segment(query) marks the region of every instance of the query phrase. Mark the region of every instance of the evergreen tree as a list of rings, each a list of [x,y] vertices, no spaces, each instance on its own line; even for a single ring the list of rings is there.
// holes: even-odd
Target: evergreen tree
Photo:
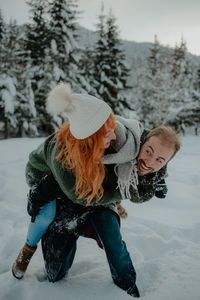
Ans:
[[[195,85],[195,89],[200,92],[200,66],[199,66],[196,71],[196,76]]]
[[[178,130],[185,131],[185,126],[191,125],[192,119],[191,113],[193,105],[193,99],[194,79],[192,66],[187,58],[186,53],[187,48],[186,47],[186,43],[182,38],[180,44],[175,46],[174,52],[172,56],[171,71],[171,80],[170,93],[171,104],[170,111],[172,112],[172,116],[170,121],[176,126]],[[190,119],[188,117],[190,113]]]
[[[57,81],[63,81],[71,83],[73,89],[80,90],[79,75],[78,63],[80,59],[80,52],[78,48],[77,41],[78,38],[77,33],[77,13],[78,15],[77,6],[77,0],[57,0],[50,3],[49,13],[50,15],[50,25],[49,29],[50,31],[51,47],[53,52],[58,54],[55,62],[57,67],[56,72]]]
[[[197,136],[200,130],[200,68],[198,68],[195,73],[194,84],[193,94],[192,101],[193,99],[192,104],[190,108],[190,112],[191,110],[192,112],[191,118],[192,124],[189,125],[195,126],[194,127],[195,133]]]
[[[163,123],[172,125],[179,131],[185,131],[185,127],[192,126],[200,121],[197,116],[199,111],[198,106],[198,91],[194,89],[194,83],[193,68],[186,55],[186,43],[182,38],[180,45],[175,47],[174,51],[162,51],[162,50],[156,36],[153,46],[150,50],[151,52],[144,66],[141,70],[137,82],[136,86],[133,91],[137,99],[137,111],[140,118],[145,124],[145,126],[154,127]]]
[[[102,10],[101,14],[99,17],[99,23],[97,24],[98,30],[99,38],[97,42],[95,54],[95,79],[97,83],[96,88],[99,96],[107,102],[112,108],[115,113],[119,113],[123,114],[124,108],[130,108],[130,107],[125,94],[128,88],[127,84],[127,80],[129,73],[129,71],[125,63],[125,56],[123,51],[121,47],[121,41],[120,43],[118,28],[116,24],[116,20],[111,11],[108,16],[106,21]]]
[[[18,72],[17,76],[18,76],[17,84],[16,103],[15,114],[17,118],[18,122],[18,127],[17,136],[38,136],[37,123],[38,123],[33,91],[32,86],[32,82],[31,80],[33,76],[32,74],[31,67],[32,59],[26,55],[24,56],[18,56]]]
[[[0,10],[0,41],[1,43],[1,39],[3,38],[3,36],[5,28],[5,23],[2,15],[1,8]]]
[[[11,21],[7,28],[6,33],[2,41],[2,45],[4,45],[4,55],[1,67],[2,68],[1,79],[2,90],[1,91],[4,102],[5,133],[4,134],[5,137],[14,136],[21,136],[25,134],[29,134],[27,128],[31,126],[32,120],[35,116],[34,104],[33,101],[31,103],[31,95],[27,86],[26,83],[30,78],[29,73],[29,69],[27,70],[25,61],[26,61],[23,49],[23,41],[21,37],[20,28],[17,26],[16,21]]]
[[[37,120],[35,119],[34,123],[37,124],[37,129],[40,135],[46,135],[50,133],[52,128],[50,122],[51,118],[46,110],[45,103],[46,96],[49,91],[47,82],[45,80],[46,76],[45,69],[46,67],[44,63],[46,59],[46,53],[50,46],[50,38],[47,17],[48,2],[44,0],[38,0],[34,1],[27,1],[27,3],[30,7],[30,11],[31,15],[32,23],[27,25],[25,48],[26,52],[27,60],[27,67],[30,66],[30,81],[25,82],[28,86],[28,90],[33,92],[34,99],[36,112],[35,118],[37,114]],[[32,99],[32,93],[29,98]]]
[[[15,40],[13,40],[13,36],[15,39],[15,35],[9,30],[9,26],[4,25],[4,29],[2,33],[1,43],[0,50],[0,88],[0,120],[2,123],[2,129],[4,138],[8,138],[10,136],[17,126],[17,120],[14,114],[16,102],[16,88],[15,65],[15,54],[14,52]]]
[[[30,8],[32,23],[27,25],[26,30],[26,41],[25,48],[29,53],[32,60],[32,63],[34,66],[42,64],[45,56],[45,49],[50,46],[49,45],[49,39],[47,27],[47,22],[45,18],[46,15],[47,1],[43,0],[34,0],[36,1],[28,0],[30,1],[26,1],[26,2]]]
[[[137,88],[136,87],[137,101],[137,110],[141,120],[144,122],[145,126],[150,127],[154,127],[167,122],[168,110],[170,103],[169,93],[170,85],[170,75],[169,71],[168,62],[161,52],[161,47],[156,35],[155,38],[154,43],[150,49],[150,54],[147,58],[146,63],[144,67],[141,72]]]
[[[172,75],[171,82],[171,87],[174,92],[175,96],[173,100],[173,104],[177,107],[179,107],[187,103],[189,99],[191,96],[191,90],[193,86],[193,80],[191,64],[190,63],[186,56],[186,50],[187,52],[186,43],[182,37],[180,44],[180,46],[176,45],[174,52],[172,56],[172,60],[171,77]]]
[[[157,37],[157,35],[155,35],[154,40],[154,42],[151,48],[150,49],[150,54],[148,58],[147,57],[148,68],[150,72],[151,75],[154,76],[158,73],[161,68],[162,64],[161,53],[161,47]]]
[[[15,97],[16,93],[15,85],[12,78],[3,74],[0,78],[0,120],[1,126],[0,126],[2,134],[4,138],[8,138],[10,135],[11,129],[15,128],[16,126],[16,120],[13,116],[15,107],[14,106]]]
[[[60,72],[58,64],[56,59],[58,55],[58,53],[57,49],[49,48],[50,49],[46,49],[45,57],[43,65],[41,67],[41,71],[44,75],[43,81],[42,79],[41,82],[41,89],[45,88],[43,101],[43,105],[49,91],[53,89],[56,85],[57,82],[59,82],[60,76]],[[51,115],[47,113],[45,119],[41,120],[42,127],[45,129],[46,133],[50,133],[55,132],[58,128],[63,122],[64,120],[62,116],[51,116]]]
[[[130,109],[130,106],[127,100],[126,94],[129,88],[127,85],[127,81],[129,74],[129,70],[125,62],[125,55],[122,49],[122,45],[119,38],[118,26],[116,24],[116,19],[113,15],[111,11],[110,12],[107,19],[107,45],[109,53],[107,65],[108,64],[110,68],[107,69],[106,75],[109,80],[106,82],[106,86],[109,93],[108,101],[112,106],[114,111],[117,113],[123,114],[124,109],[126,108]]]
[[[186,43],[184,39],[182,37],[180,44],[180,46],[178,45],[175,46],[173,54],[172,67],[172,68],[171,72],[174,79],[176,79],[183,71],[186,72],[185,60],[186,56]],[[183,69],[184,67],[184,71]]]
[[[191,94],[191,90],[190,88],[193,81],[193,79],[192,72],[193,74],[192,66],[186,54],[187,54],[186,42],[182,39],[181,40],[180,46],[176,46],[174,50],[174,53],[172,57],[172,82],[175,87],[178,86],[180,90],[184,91],[184,88],[188,90]],[[186,102],[187,100],[187,94],[186,96]],[[181,101],[184,102],[184,100]]]
[[[96,32],[98,36],[98,39],[95,46],[94,53],[94,80],[95,78],[94,86],[97,90],[97,94],[102,97],[102,96],[105,92],[104,81],[106,70],[108,68],[107,63],[108,51],[106,35],[105,20],[104,8],[103,5],[101,9],[101,13],[98,17],[99,21],[97,25],[97,30]]]
[[[98,97],[98,94],[96,88],[95,90],[95,85],[96,87],[98,83],[95,80],[95,71],[94,73],[95,66],[94,61],[95,59],[94,54],[94,50],[87,47],[84,50],[83,48],[81,58],[79,62],[80,77],[80,81],[82,86],[87,92],[88,93],[94,96]]]
[[[2,74],[5,70],[3,69],[4,57],[6,55],[5,42],[5,37],[6,37],[5,33],[6,29],[6,25],[3,18],[1,10],[0,11],[0,74]]]

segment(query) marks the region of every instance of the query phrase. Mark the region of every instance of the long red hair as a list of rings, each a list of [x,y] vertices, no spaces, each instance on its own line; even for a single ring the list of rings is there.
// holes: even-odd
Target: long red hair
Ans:
[[[112,112],[109,117],[103,126],[95,133],[91,136],[81,140],[74,138],[70,131],[70,126],[68,122],[64,123],[59,130],[56,138],[60,151],[56,158],[57,160],[61,160],[63,168],[73,171],[76,179],[75,193],[76,193],[78,199],[86,198],[87,202],[87,206],[95,197],[98,202],[102,197],[104,191],[102,185],[105,175],[105,168],[102,162],[102,157],[104,153],[104,138],[108,130],[115,128],[115,118]]]

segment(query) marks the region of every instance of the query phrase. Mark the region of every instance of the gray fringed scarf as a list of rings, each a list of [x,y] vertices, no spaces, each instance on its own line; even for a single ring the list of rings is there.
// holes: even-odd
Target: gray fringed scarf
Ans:
[[[115,172],[118,177],[118,186],[123,199],[131,199],[130,190],[130,186],[137,190],[138,181],[137,168],[137,163],[136,158],[139,152],[140,148],[140,141],[143,130],[143,126],[139,121],[131,119],[125,119],[116,115],[116,127],[115,131],[117,139],[113,143],[112,141],[112,146],[117,153],[108,154],[103,156],[103,162],[106,166],[106,164],[115,164]]]

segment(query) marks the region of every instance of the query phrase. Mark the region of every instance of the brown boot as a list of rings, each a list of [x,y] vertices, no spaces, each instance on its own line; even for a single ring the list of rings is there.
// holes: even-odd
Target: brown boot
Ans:
[[[32,247],[25,243],[25,244],[19,253],[19,254],[16,260],[13,265],[12,270],[13,276],[18,279],[22,279],[30,261],[37,248],[37,245]]]

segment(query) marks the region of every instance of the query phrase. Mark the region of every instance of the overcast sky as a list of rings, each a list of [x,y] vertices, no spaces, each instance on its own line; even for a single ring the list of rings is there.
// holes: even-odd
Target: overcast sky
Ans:
[[[120,31],[120,38],[139,42],[154,42],[154,35],[156,34],[161,44],[174,47],[177,42],[179,43],[182,36],[186,40],[188,51],[196,55],[200,55],[200,0],[103,0],[78,0],[79,7],[82,12],[79,22],[81,25],[89,29],[95,30],[95,26],[97,22],[97,17],[100,13],[102,1],[104,2],[105,12],[107,13],[111,7],[116,18]],[[27,22],[29,17],[28,8],[24,0],[0,0],[0,6],[4,18],[7,22],[11,17],[16,19],[19,24]]]

